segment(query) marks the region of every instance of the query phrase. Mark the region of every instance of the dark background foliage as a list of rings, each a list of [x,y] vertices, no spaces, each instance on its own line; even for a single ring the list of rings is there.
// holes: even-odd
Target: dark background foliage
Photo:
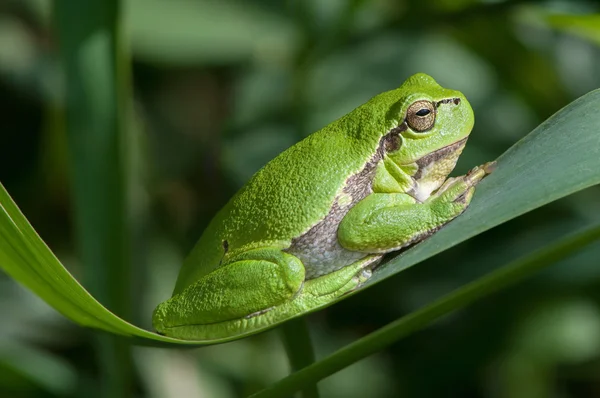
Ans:
[[[394,88],[415,71],[431,74],[443,85],[463,91],[475,109],[476,125],[456,172],[497,157],[546,118],[582,94],[600,86],[600,8],[595,1],[443,0],[255,1],[131,0],[124,2],[126,34],[132,57],[134,112],[128,123],[134,142],[129,173],[132,197],[129,213],[134,226],[133,279],[130,298],[134,310],[133,321],[150,329],[150,314],[155,305],[169,296],[181,262],[213,215],[254,172],[282,150],[380,92]],[[319,383],[324,396],[357,397],[600,397],[600,248],[595,246],[517,286],[497,294],[391,346],[388,350],[354,365]],[[78,261],[68,169],[64,123],[64,83],[69,77],[61,73],[49,0],[6,1],[0,2],[0,179],[46,242],[77,277],[85,277],[86,265]],[[600,220],[599,187],[594,187],[515,219],[308,318],[319,357],[576,228]],[[93,332],[72,324],[3,274],[0,278],[0,397],[91,397],[103,382]],[[231,343],[193,350],[133,348],[133,396],[166,397],[175,396],[232,397],[248,394],[286,375],[288,370],[285,354],[275,331]]]

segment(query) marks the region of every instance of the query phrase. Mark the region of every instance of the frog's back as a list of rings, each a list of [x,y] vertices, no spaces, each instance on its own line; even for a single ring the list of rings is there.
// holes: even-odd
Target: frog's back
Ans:
[[[341,193],[348,178],[360,172],[377,151],[381,137],[391,128],[394,121],[387,121],[386,113],[398,97],[394,90],[379,95],[369,102],[289,148],[271,161],[252,177],[215,217],[206,229],[182,268],[175,291],[179,291],[193,281],[219,267],[229,255],[255,247],[269,246],[284,249],[289,247],[293,239],[299,237],[328,215],[337,196]],[[376,106],[368,106],[374,99],[379,99]]]

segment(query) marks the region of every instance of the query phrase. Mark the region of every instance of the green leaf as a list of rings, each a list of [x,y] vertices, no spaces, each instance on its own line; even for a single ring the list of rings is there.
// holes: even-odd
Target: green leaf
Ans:
[[[460,288],[424,307],[401,318],[370,334],[346,346],[321,360],[306,367],[288,376],[269,387],[251,396],[255,398],[267,398],[286,397],[298,390],[308,385],[312,385],[322,379],[382,349],[401,338],[406,336],[427,326],[435,320],[456,310],[464,307],[490,294],[515,283],[534,272],[565,258],[571,254],[600,239],[600,226],[595,226],[528,255]]]
[[[0,185],[0,265],[7,273],[27,287],[68,318],[83,326],[92,327],[116,334],[131,337],[135,336],[151,340],[181,344],[192,343],[164,337],[137,327],[118,317],[103,306],[82,287],[65,268],[37,234],[12,200],[2,185]]]
[[[380,281],[477,234],[528,211],[587,187],[600,183],[600,113],[596,111],[600,106],[600,90],[595,90],[578,99],[557,113],[516,144],[499,158],[496,171],[482,182],[478,188],[473,203],[467,212],[429,239],[400,255],[375,272],[371,280],[363,288],[369,287]],[[172,339],[141,329],[114,315],[94,299],[67,271],[39,237],[4,189],[0,185],[0,266],[11,276],[29,288],[66,316],[78,323],[122,335],[141,337],[146,344],[153,342],[185,344],[207,344],[223,342],[231,339],[195,342]]]
[[[547,23],[551,26],[555,28],[589,40],[600,46],[600,14],[593,14],[591,15],[548,15],[546,18]]]

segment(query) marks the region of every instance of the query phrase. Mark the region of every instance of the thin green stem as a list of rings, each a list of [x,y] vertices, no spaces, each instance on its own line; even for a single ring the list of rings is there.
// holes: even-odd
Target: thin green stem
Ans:
[[[299,317],[285,323],[280,328],[282,339],[290,364],[291,371],[295,372],[314,363],[315,359],[314,351],[307,323],[304,317]],[[303,398],[318,398],[319,394],[318,389],[316,384],[311,384],[303,387],[302,392]]]
[[[404,317],[348,345],[320,361],[306,367],[281,380],[270,387],[252,396],[256,398],[264,398],[285,397],[306,386],[314,383],[368,356],[373,354],[406,336],[427,326],[437,319],[464,307],[507,286],[511,285],[536,272],[562,259],[588,245],[600,239],[600,226],[595,226],[566,238],[515,261],[437,300],[431,304]]]

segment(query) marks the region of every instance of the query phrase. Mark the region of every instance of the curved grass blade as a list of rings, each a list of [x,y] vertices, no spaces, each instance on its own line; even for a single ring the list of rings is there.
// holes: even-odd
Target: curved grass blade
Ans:
[[[531,210],[585,188],[600,183],[600,111],[600,90],[596,90],[581,97],[558,112],[510,149],[498,159],[497,169],[478,186],[478,190],[468,211],[426,241],[414,247],[395,258],[376,271],[371,279],[362,288],[368,287],[475,235]],[[169,343],[199,345],[225,342],[242,336],[222,340],[200,341],[185,341],[164,337],[137,327],[114,315],[93,298],[69,273],[39,237],[4,189],[0,184],[0,267],[70,319],[84,326],[93,327],[121,335],[139,337],[142,344]]]
[[[198,342],[189,342],[165,337],[137,327],[118,317],[107,309],[85,290],[60,262],[35,231],[0,183],[0,267],[15,279],[33,291],[50,305],[67,317],[80,325],[99,329],[122,336],[137,337],[158,342],[184,344],[201,344]]]

